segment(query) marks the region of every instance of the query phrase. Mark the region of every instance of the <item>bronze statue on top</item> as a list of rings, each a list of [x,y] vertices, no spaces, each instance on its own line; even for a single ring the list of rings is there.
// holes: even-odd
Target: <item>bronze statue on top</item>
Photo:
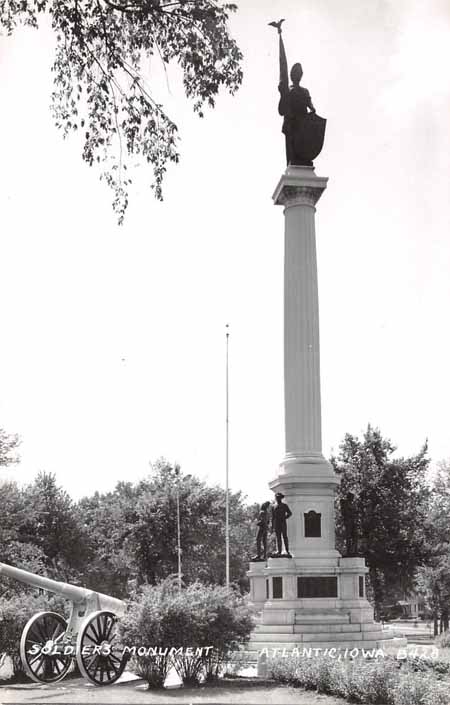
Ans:
[[[282,35],[281,25],[284,20],[277,22],[270,22],[270,26],[276,27],[279,35],[279,46],[280,80],[279,85],[280,99],[278,109],[278,113],[284,117],[282,131],[285,135],[286,141],[286,156],[287,164],[307,166],[313,166],[313,160],[321,151],[323,144],[325,132],[326,120],[317,115],[308,90],[300,86],[300,82],[303,75],[303,70],[300,63],[294,64],[289,75],[293,84],[289,87],[287,60]]]

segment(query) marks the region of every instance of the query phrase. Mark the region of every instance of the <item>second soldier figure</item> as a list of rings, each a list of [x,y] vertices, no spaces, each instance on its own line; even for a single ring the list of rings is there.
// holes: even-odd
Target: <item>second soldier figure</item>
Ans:
[[[279,557],[282,555],[282,537],[284,544],[287,558],[291,558],[292,557],[289,551],[289,547],[287,533],[287,520],[292,514],[292,513],[287,504],[283,503],[282,500],[284,496],[281,492],[275,493],[276,504],[272,506],[272,531],[274,531],[276,535],[277,547],[277,552],[276,556]]]

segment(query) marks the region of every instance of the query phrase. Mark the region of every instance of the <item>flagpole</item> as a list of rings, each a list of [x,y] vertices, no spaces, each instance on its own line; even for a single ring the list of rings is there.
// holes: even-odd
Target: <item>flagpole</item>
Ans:
[[[226,323],[226,456],[225,460],[226,470],[226,491],[225,506],[226,510],[225,527],[226,579],[226,586],[229,587],[230,583],[230,568],[229,523],[229,325]]]
[[[182,588],[182,579],[181,548],[181,534],[180,515],[179,492],[179,482],[180,478],[179,474],[180,470],[179,466],[176,463],[174,466],[175,470],[176,480],[176,502],[177,524],[177,543],[178,565],[178,588],[180,592]]]

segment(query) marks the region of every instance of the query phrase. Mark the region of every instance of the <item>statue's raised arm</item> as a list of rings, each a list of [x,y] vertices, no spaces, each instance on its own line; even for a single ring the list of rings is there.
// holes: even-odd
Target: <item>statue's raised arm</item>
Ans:
[[[284,117],[282,129],[286,139],[286,156],[287,164],[307,166],[313,166],[312,160],[319,154],[322,148],[324,139],[326,120],[317,116],[308,90],[300,85],[303,74],[301,63],[294,64],[289,75],[293,84],[289,87],[288,67],[281,27],[284,20],[268,23],[277,29],[279,37],[279,66],[280,74],[278,87],[280,94],[278,113]]]
[[[282,30],[281,26],[285,19],[282,19],[278,22],[273,22],[269,23],[269,27],[270,26],[276,27],[278,32],[279,38],[279,89],[280,93],[287,93],[289,89],[288,71],[287,60],[286,54],[282,37]]]

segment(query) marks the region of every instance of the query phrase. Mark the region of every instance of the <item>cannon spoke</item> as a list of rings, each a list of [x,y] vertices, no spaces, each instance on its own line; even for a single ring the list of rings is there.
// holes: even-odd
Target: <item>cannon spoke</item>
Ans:
[[[85,638],[90,640],[93,644],[96,644],[100,641],[98,639],[93,637],[89,634],[86,631],[85,636]]]
[[[110,620],[109,625],[109,627],[107,623],[105,629],[105,637],[104,635],[105,640],[110,640],[111,634],[112,631],[115,624],[113,620]]]
[[[34,657],[34,658],[29,661],[29,664],[30,666],[34,664],[38,659],[42,659],[43,657],[40,652]]]
[[[117,673],[119,669],[114,665],[113,661],[113,655],[107,656],[108,662],[110,665],[110,669],[108,670],[112,670],[116,673]],[[118,657],[114,657],[115,658],[119,661],[119,665],[121,660],[116,658]]]
[[[33,630],[40,642],[44,642],[44,644],[47,640],[47,637],[44,629],[44,625],[40,622],[37,622],[34,626],[34,630]]]
[[[112,656],[108,657],[108,662],[110,665],[109,671],[113,672],[120,675],[120,659],[119,662],[119,667],[116,667],[111,657]]]
[[[89,625],[91,630],[94,634],[95,639],[95,643],[100,643],[100,636],[93,624],[92,623]]]
[[[108,620],[106,616],[104,614],[102,618],[103,622],[102,635],[102,640],[107,640],[107,632],[111,630],[111,629],[114,624],[114,620]],[[109,630],[108,628],[109,625]]]
[[[54,642],[58,640],[63,636],[65,629],[62,629],[62,625],[58,623],[55,627],[52,634],[51,638]]]
[[[44,657],[43,655],[39,655],[38,659],[38,663],[35,669],[34,670],[35,674],[37,675],[43,666],[44,661]]]
[[[93,662],[98,660],[98,654],[94,654],[90,655],[90,660],[88,660],[89,658],[89,656],[86,657],[85,665],[87,669],[87,670],[91,670],[91,665],[92,667]]]
[[[55,654],[53,658],[55,659],[55,664],[58,660],[63,666],[63,667],[65,666],[67,657],[63,655],[57,654]]]

